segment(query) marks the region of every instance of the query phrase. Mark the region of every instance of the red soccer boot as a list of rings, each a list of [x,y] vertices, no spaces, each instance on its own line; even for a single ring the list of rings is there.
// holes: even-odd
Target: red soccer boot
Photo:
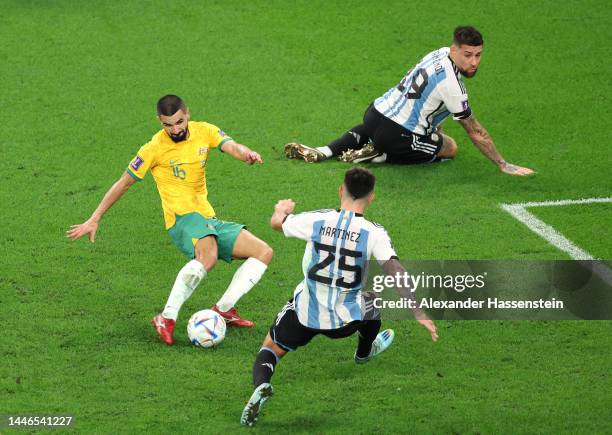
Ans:
[[[153,318],[151,322],[155,329],[160,339],[164,342],[169,346],[174,344],[173,334],[175,325],[175,320],[165,318],[160,314]]]
[[[227,325],[230,326],[247,328],[251,328],[255,327],[255,323],[249,320],[241,318],[237,312],[234,306],[229,310],[227,312],[223,312],[218,309],[215,304],[211,309],[219,314],[224,318]]]

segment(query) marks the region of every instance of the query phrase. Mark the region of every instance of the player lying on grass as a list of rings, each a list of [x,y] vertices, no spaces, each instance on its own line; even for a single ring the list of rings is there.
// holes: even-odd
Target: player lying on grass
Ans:
[[[236,142],[216,126],[203,122],[190,122],[190,114],[182,99],[173,95],[167,95],[158,100],[157,109],[158,117],[163,129],[153,136],[150,142],[142,146],[121,177],[108,191],[90,218],[82,224],[72,225],[66,236],[74,240],[86,235],[94,242],[99,223],[105,213],[134,183],[143,179],[147,171],[151,171],[161,198],[166,229],[179,250],[191,260],[179,271],[163,312],[153,318],[152,322],[160,338],[168,345],[173,345],[173,331],[180,308],[220,259],[229,263],[234,259],[247,259],[236,271],[226,291],[212,309],[222,315],[229,326],[254,327],[254,323],[239,316],[234,306],[261,278],[272,258],[273,252],[269,246],[245,229],[244,225],[216,219],[214,210],[207,199],[205,170],[211,151],[215,148],[250,165],[263,162],[259,154]]]
[[[302,159],[308,162],[319,162],[335,156],[346,162],[364,162],[381,163],[416,164],[454,158],[458,148],[454,139],[442,133],[442,123],[450,115],[463,126],[471,140],[482,153],[499,167],[502,172],[513,175],[532,175],[532,170],[506,162],[497,149],[486,129],[478,122],[469,105],[467,92],[462,77],[472,78],[476,73],[480,63],[483,46],[482,36],[475,28],[467,26],[455,28],[452,47],[443,47],[428,54],[409,70],[399,84],[377,99],[366,109],[362,123],[351,129],[340,138],[323,147],[313,148],[297,143],[285,144],[285,153],[288,158]]]
[[[285,354],[309,343],[314,336],[321,334],[333,339],[347,337],[358,331],[358,343],[354,358],[356,363],[363,364],[387,349],[393,341],[394,333],[389,329],[379,333],[381,322],[372,312],[374,308],[371,302],[363,301],[361,292],[365,278],[366,261],[372,256],[382,264],[386,273],[392,274],[405,272],[398,260],[388,235],[383,227],[364,218],[363,213],[374,197],[375,176],[363,168],[354,168],[346,172],[344,182],[339,188],[340,210],[320,210],[292,215],[295,205],[291,199],[277,202],[271,221],[272,229],[284,232],[285,236],[298,238],[307,241],[303,263],[304,280],[298,284],[292,297],[280,312],[271,327],[256,358],[253,368],[253,381],[255,389],[242,413],[241,421],[243,425],[253,425],[257,419],[262,406],[274,392],[270,381],[276,366]],[[418,321],[428,329],[434,342],[438,338],[434,323],[419,309],[413,311]],[[400,289],[403,297],[413,297],[409,288]]]

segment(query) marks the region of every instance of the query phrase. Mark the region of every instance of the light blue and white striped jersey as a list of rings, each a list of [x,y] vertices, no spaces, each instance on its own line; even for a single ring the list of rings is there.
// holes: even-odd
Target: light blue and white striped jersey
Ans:
[[[470,116],[471,112],[468,102],[468,96],[460,72],[448,55],[451,50],[447,47],[443,47],[428,54],[406,74],[399,84],[392,88],[381,97],[375,100],[375,108],[386,117],[401,125],[408,130],[419,135],[430,135],[443,120],[451,114],[455,120],[464,119]]]
[[[337,329],[355,320],[362,320],[363,316],[361,291],[366,279],[366,261],[373,257],[382,263],[396,256],[391,240],[383,227],[367,220],[360,214],[344,210],[319,210],[288,216],[282,226],[285,236],[299,238],[307,242],[302,264],[305,279],[294,290],[294,307],[301,325],[316,329]]]

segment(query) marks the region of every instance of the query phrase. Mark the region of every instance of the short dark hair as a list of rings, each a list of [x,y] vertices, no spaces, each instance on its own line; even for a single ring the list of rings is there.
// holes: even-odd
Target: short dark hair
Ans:
[[[186,111],[186,106],[182,99],[175,95],[165,95],[158,100],[157,105],[157,112],[158,116],[162,115],[166,116],[170,116],[174,115],[177,111],[181,110]]]
[[[454,31],[453,38],[453,42],[458,46],[462,45],[477,46],[481,46],[484,42],[481,34],[478,30],[471,26],[458,26]]]
[[[344,184],[349,194],[355,199],[360,199],[365,197],[373,191],[375,183],[375,177],[369,170],[362,168],[356,167],[349,170],[345,173]]]

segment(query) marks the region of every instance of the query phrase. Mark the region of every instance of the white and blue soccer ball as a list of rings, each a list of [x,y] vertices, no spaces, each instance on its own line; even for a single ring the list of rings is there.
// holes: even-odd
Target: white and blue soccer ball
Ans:
[[[190,317],[187,327],[187,331],[190,340],[195,346],[209,348],[218,345],[224,339],[226,331],[226,324],[224,319],[216,312],[210,309],[206,309],[197,312]]]

